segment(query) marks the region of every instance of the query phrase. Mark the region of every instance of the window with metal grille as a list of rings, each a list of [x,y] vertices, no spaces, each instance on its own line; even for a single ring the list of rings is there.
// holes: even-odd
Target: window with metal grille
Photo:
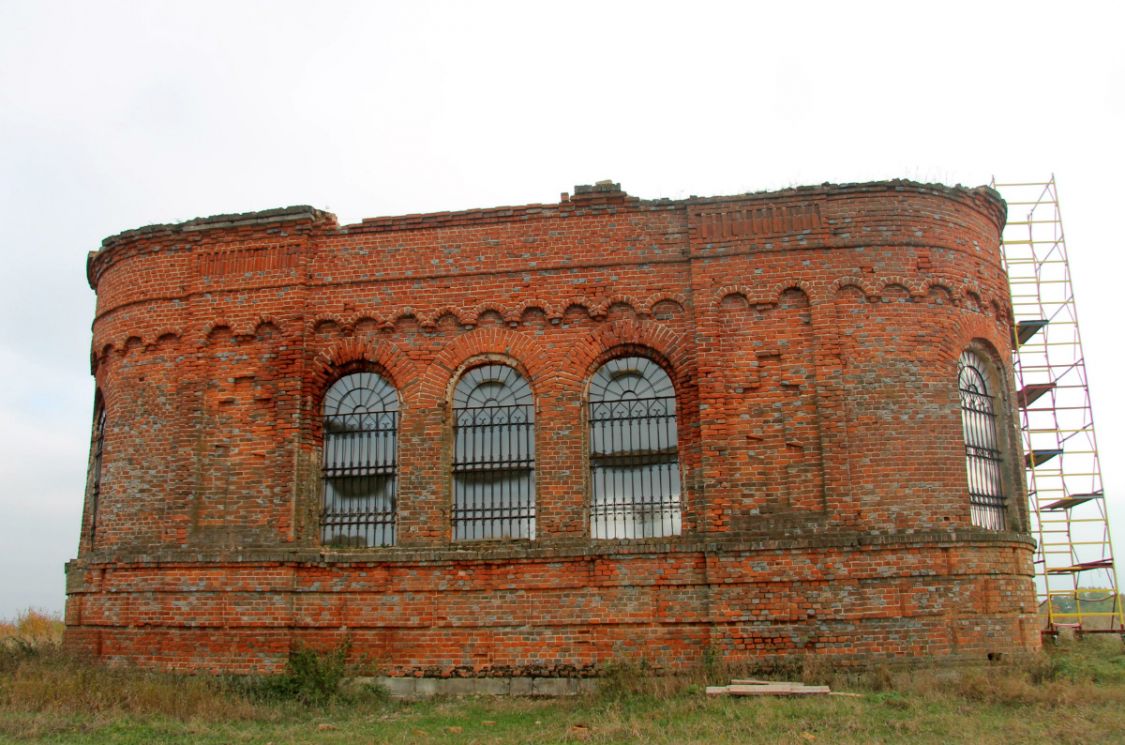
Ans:
[[[999,449],[995,401],[989,390],[986,373],[986,363],[974,352],[967,350],[960,356],[958,378],[970,502],[971,521],[973,525],[996,530],[1006,529],[1006,499],[1003,486],[1001,454]]]
[[[88,536],[89,546],[92,550],[94,545],[97,523],[102,476],[102,466],[106,421],[106,409],[99,396],[99,401],[96,406],[95,424],[92,450],[90,500],[90,512]]]
[[[327,545],[364,547],[393,546],[396,539],[397,439],[399,404],[396,390],[385,378],[373,372],[359,372],[340,377],[324,395],[324,419],[323,472],[324,494],[321,518],[322,542]]]
[[[675,391],[669,375],[656,363],[646,357],[630,356],[610,360],[593,374],[589,392],[590,462],[592,493],[590,516],[591,537],[602,539],[629,539],[678,535],[681,531],[681,489],[678,459]]]
[[[453,398],[454,451],[453,456],[453,539],[457,541],[508,539],[533,539],[535,535],[535,491],[534,472],[535,448],[533,395],[527,381],[514,368],[501,364],[488,364],[467,370],[456,385]]]

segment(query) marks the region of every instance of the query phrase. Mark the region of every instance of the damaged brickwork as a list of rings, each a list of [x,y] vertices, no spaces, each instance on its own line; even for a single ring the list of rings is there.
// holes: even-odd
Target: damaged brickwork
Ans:
[[[66,645],[93,657],[168,669],[243,672],[278,672],[295,646],[331,649],[347,640],[351,654],[391,676],[586,677],[613,663],[644,661],[656,669],[684,669],[708,661],[769,662],[815,652],[845,664],[911,656],[977,659],[1038,648],[1030,538],[1012,410],[1010,304],[998,243],[1006,208],[994,191],[897,181],[812,187],[727,197],[643,201],[608,183],[579,188],[556,203],[371,219],[341,227],[329,212],[295,207],[140,228],[108,238],[88,259],[88,277],[98,296],[91,361],[97,388],[95,438],[78,557],[68,564]],[[674,384],[679,488],[675,526],[664,536],[597,538],[591,529],[590,379],[605,362],[625,357],[652,360]],[[534,411],[534,538],[454,540],[452,390],[464,371],[483,364],[509,365],[528,383]],[[332,383],[354,371],[375,371],[397,395],[397,475],[393,546],[348,547],[323,540],[324,397]],[[1005,530],[978,528],[970,517],[957,362],[966,349],[988,362],[997,403]]]

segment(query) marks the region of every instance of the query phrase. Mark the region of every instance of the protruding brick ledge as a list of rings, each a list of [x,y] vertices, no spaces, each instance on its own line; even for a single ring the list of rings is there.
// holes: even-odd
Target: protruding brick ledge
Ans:
[[[761,536],[705,537],[681,537],[658,540],[589,542],[585,541],[550,541],[453,544],[440,547],[397,547],[345,551],[320,548],[243,548],[235,549],[163,548],[126,550],[116,547],[94,551],[84,556],[80,563],[87,566],[110,564],[124,566],[201,563],[278,563],[334,565],[365,564],[490,562],[520,560],[553,560],[691,553],[748,553],[780,550],[882,548],[936,546],[1010,545],[1032,549],[1035,541],[1025,534],[1011,531],[970,530],[883,534],[838,532],[791,537]]]

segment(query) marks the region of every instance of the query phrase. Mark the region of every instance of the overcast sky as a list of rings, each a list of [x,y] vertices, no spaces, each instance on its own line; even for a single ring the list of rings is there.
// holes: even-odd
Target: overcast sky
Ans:
[[[1105,475],[1118,545],[1125,536],[1125,390],[1118,332],[1123,306],[1125,75],[1123,3],[935,3],[483,2],[60,2],[0,0],[0,578],[0,619],[30,606],[60,611],[64,602],[63,564],[76,553],[93,401],[88,352],[95,299],[85,280],[85,256],[107,235],[147,224],[293,204],[330,209],[345,223],[372,216],[551,201],[577,184],[610,178],[641,198],[728,194],[805,184],[904,178],[967,184],[1058,177]]]

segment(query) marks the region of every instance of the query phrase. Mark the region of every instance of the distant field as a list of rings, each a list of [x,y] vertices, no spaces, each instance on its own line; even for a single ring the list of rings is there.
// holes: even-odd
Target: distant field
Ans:
[[[392,701],[374,690],[335,695],[337,681],[345,672],[338,659],[300,655],[289,675],[271,679],[221,679],[166,675],[93,666],[69,658],[58,649],[60,622],[33,612],[0,629],[0,743],[274,743],[411,743],[625,743],[723,745],[753,743],[980,743],[1076,745],[1125,742],[1125,652],[1119,637],[1098,637],[1062,643],[1031,659],[979,667],[893,672],[883,669],[847,676],[836,674],[818,659],[787,676],[862,694],[856,698],[707,699],[702,692],[705,682],[727,683],[731,672],[712,669],[681,678],[657,678],[639,670],[617,670],[598,695],[566,700],[496,699],[483,698],[406,703]]]
[[[1124,601],[1121,596],[1116,596],[1104,590],[1086,590],[1079,593],[1082,614],[1081,619],[1083,628],[1090,630],[1121,628],[1120,616]],[[1056,618],[1057,623],[1066,624],[1079,620],[1079,616],[1073,615],[1079,610],[1073,598],[1062,596],[1055,596],[1052,600],[1055,612],[1060,615]],[[1046,627],[1047,612],[1046,600],[1039,605],[1039,621]]]

